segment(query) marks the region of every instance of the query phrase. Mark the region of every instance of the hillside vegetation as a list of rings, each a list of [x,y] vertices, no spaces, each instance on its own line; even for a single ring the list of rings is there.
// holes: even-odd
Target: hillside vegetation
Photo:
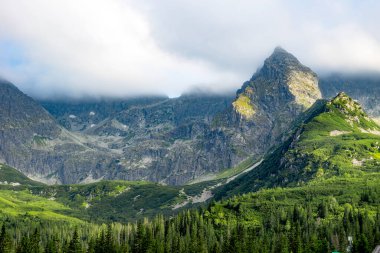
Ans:
[[[194,195],[220,181],[204,182],[183,187],[170,187],[144,182],[104,181],[87,185],[45,186],[2,186],[0,197],[1,217],[4,227],[0,237],[0,248],[20,252],[38,252],[43,249],[47,252],[145,252],[282,252],[288,253],[346,251],[357,253],[368,253],[380,242],[380,127],[365,114],[360,105],[345,94],[341,93],[332,100],[319,102],[297,120],[287,139],[264,158],[256,168],[213,190],[218,200],[202,206],[196,210],[173,211],[173,204],[183,202],[188,195]],[[153,208],[158,206],[163,215],[156,216]],[[129,220],[138,222],[120,224],[114,222]],[[98,223],[102,222],[113,223],[107,226]],[[232,172],[224,172],[228,175],[237,175]],[[31,228],[36,228],[35,232],[31,234]],[[88,222],[97,220],[98,224]],[[149,220],[142,217],[154,217]],[[348,238],[353,238],[352,245]]]

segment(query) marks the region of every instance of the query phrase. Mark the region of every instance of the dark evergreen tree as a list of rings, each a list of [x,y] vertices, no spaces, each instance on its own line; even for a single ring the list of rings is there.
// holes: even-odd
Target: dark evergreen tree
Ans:
[[[75,229],[71,240],[68,247],[67,252],[68,253],[80,253],[82,252],[82,248],[81,244],[79,240],[79,237],[77,229]]]

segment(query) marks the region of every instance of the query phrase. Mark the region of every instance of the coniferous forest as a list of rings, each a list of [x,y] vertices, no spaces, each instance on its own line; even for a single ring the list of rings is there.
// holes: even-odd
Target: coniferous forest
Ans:
[[[334,249],[344,253],[348,246],[354,252],[361,253],[370,252],[380,240],[380,207],[374,212],[347,204],[340,206],[331,200],[321,202],[317,206],[307,205],[297,205],[286,208],[274,208],[258,222],[253,222],[246,219],[247,213],[242,207],[229,200],[210,204],[208,208],[184,211],[173,217],[166,218],[159,216],[151,220],[147,219],[124,225],[117,223],[105,225],[84,224],[75,226],[71,224],[45,221],[26,216],[22,219],[16,219],[9,217],[3,219],[0,238],[0,252],[36,253],[41,252],[51,253],[58,252],[92,252],[96,253],[127,252],[258,252],[267,253],[271,252],[330,252]],[[348,239],[349,235],[354,238],[352,246]]]

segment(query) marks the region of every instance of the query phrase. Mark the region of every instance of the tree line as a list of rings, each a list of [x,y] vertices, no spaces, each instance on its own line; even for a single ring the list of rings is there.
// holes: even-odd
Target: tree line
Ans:
[[[357,209],[347,204],[344,207],[344,212],[334,215],[328,213],[331,209],[324,200],[314,210],[312,206],[295,206],[270,210],[258,224],[247,218],[247,211],[238,207],[231,207],[230,211],[236,213],[220,222],[224,210],[216,208],[214,204],[204,209],[185,211],[173,217],[166,218],[161,215],[151,220],[144,219],[132,224],[121,225],[117,223],[100,226],[85,224],[55,226],[54,222],[32,221],[30,217],[22,221],[8,217],[3,220],[0,236],[0,252],[35,253],[63,253],[86,252],[90,253],[153,252],[161,253],[192,252],[230,252],[291,253],[316,252],[324,253],[336,250],[345,253],[348,247],[353,252],[362,253],[371,252],[380,241],[380,214],[379,207],[376,213],[366,208]],[[348,239],[350,235],[353,239],[352,246]]]

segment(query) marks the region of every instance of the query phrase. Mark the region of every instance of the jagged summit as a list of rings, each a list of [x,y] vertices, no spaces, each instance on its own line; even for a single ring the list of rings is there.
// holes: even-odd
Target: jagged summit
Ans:
[[[316,77],[316,74],[309,68],[305,66],[293,55],[284,49],[280,47],[276,47],[273,52],[264,62],[263,67],[251,78],[254,79],[258,76],[262,75],[266,77],[273,78],[286,78],[286,75],[291,71],[299,71],[312,73],[312,75]]]
[[[280,46],[279,46],[275,47],[275,48],[273,52],[274,53],[280,53],[285,52],[283,53],[288,53],[285,49]]]
[[[344,92],[339,92],[328,104],[328,105],[331,109],[331,107],[338,109],[341,113],[348,115],[355,116],[360,116],[367,117],[367,115],[360,104],[345,93]]]
[[[279,139],[282,134],[289,129],[294,120],[308,109],[318,100],[322,98],[318,85],[318,79],[316,74],[311,70],[303,65],[291,54],[281,48],[276,48],[272,54],[266,59],[262,68],[248,81],[243,84],[242,88],[238,91],[232,107],[232,116],[229,117],[235,129],[239,131],[236,138],[242,145],[236,145],[233,147],[241,153],[256,154],[262,152],[274,145],[279,143]]]
[[[284,49],[280,47],[276,47],[273,52],[265,61],[265,63],[271,62],[275,62],[280,64],[291,63],[297,64],[301,64],[297,58],[293,55]]]
[[[378,131],[380,128],[368,115],[363,109],[360,104],[345,93],[341,92],[330,101],[326,105],[327,110],[330,114],[335,116],[335,118],[339,118],[343,119],[347,129],[349,127],[357,129],[355,131],[366,132],[371,132],[375,131],[377,135],[379,133]]]
[[[246,119],[253,119],[255,113],[261,110],[271,114],[287,110],[297,114],[309,108],[316,100],[321,98],[322,96],[318,86],[318,79],[316,74],[310,69],[300,63],[296,57],[279,47],[277,47],[272,54],[265,61],[263,66],[258,72],[254,74],[250,81],[244,83],[243,87],[238,91],[236,100],[234,104],[236,111]]]

